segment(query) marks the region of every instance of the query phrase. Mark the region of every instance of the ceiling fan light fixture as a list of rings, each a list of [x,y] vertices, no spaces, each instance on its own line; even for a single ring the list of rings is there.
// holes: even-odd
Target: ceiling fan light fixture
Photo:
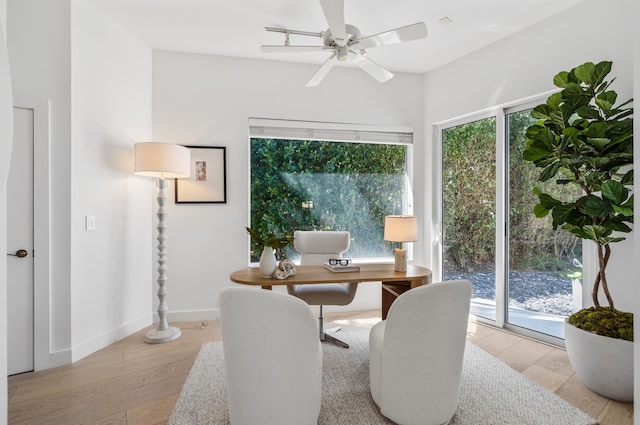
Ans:
[[[347,46],[343,46],[338,49],[337,57],[338,61],[344,61],[348,59],[349,50]]]
[[[367,51],[363,48],[361,49],[360,49],[359,53],[363,56],[367,56]]]

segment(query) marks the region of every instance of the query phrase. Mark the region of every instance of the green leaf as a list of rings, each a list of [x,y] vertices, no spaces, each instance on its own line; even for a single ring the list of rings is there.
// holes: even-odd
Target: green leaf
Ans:
[[[596,240],[596,235],[591,231],[587,231],[584,226],[578,226],[567,223],[562,226],[562,229],[574,234],[579,237],[583,239],[590,240]]]
[[[615,212],[626,217],[630,217],[633,216],[633,208],[619,206],[614,204],[612,207]]]
[[[549,211],[547,208],[545,208],[542,204],[538,204],[534,206],[533,212],[536,218],[542,218],[548,215]]]
[[[601,188],[601,192],[603,197],[609,200],[614,204],[618,205],[625,201],[628,195],[628,191],[620,182],[613,180],[609,180],[602,183]]]
[[[606,112],[605,116],[610,115],[610,112],[617,99],[617,93],[614,91],[606,91],[596,96],[595,102],[602,110]]]
[[[604,79],[609,73],[612,67],[612,61],[603,61],[595,65],[593,77],[593,86],[597,86],[601,84]]]
[[[561,204],[561,202],[560,201],[555,199],[551,196],[547,194],[540,192],[538,195],[539,201],[542,206],[547,209],[550,210],[557,206]]]
[[[568,74],[570,74],[566,71],[562,71],[555,76],[554,75],[553,81],[554,85],[560,88],[565,88],[568,82]]]
[[[561,161],[556,161],[544,168],[540,175],[539,180],[543,182],[548,180],[555,176],[557,173],[561,165]]]
[[[624,185],[629,185],[633,184],[634,178],[634,174],[633,169],[631,169],[625,174],[621,180],[621,183]]]
[[[585,212],[590,215],[594,217],[601,218],[605,217],[610,214],[612,210],[611,206],[606,202],[602,199],[596,196],[590,196],[585,203]]]
[[[592,62],[587,62],[577,67],[573,71],[575,76],[580,80],[585,83],[589,85],[598,85],[594,84],[595,66]]]
[[[620,206],[627,208],[633,208],[634,206],[634,194],[630,194],[632,195]]]
[[[578,83],[571,82],[566,85],[563,91],[563,97],[567,103],[565,104],[569,107],[576,110],[579,106],[588,104],[591,96],[585,95],[585,89]]]
[[[612,232],[612,230],[608,229],[603,226],[597,225],[586,225],[582,227],[587,234],[591,235],[591,239],[596,241],[600,239],[608,237]]]
[[[590,119],[599,119],[601,118],[600,114],[597,110],[592,107],[588,105],[583,105],[578,108],[577,108],[576,112],[583,118]]]
[[[551,114],[551,110],[547,104],[540,104],[535,107],[530,113],[530,114],[534,119],[545,120],[549,119]]]
[[[555,141],[555,136],[552,131],[547,128],[544,128],[536,133],[535,138],[530,140],[523,154],[523,159],[530,161],[535,161],[544,158],[553,153]]]
[[[592,146],[593,146],[599,150],[601,150],[605,148],[607,144],[611,142],[611,140],[607,138],[590,137],[586,137],[586,142]]]
[[[548,97],[546,104],[552,109],[557,109],[561,103],[562,101],[562,93],[558,92],[559,93],[555,93]]]
[[[552,214],[554,225],[561,225],[566,222],[567,222],[568,218],[574,210],[574,206],[567,204],[561,204],[554,207],[552,211]]]
[[[525,135],[527,139],[534,139],[538,133],[540,131],[546,128],[542,125],[538,124],[535,124],[528,127]]]

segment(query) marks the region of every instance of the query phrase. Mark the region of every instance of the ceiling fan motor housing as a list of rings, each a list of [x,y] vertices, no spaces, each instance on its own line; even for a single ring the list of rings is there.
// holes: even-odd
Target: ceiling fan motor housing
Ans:
[[[355,40],[359,40],[361,38],[361,34],[358,28],[352,25],[346,24],[346,28],[347,38],[343,44],[345,46]],[[323,42],[325,46],[330,47],[335,47],[339,45],[335,40],[332,34],[330,28],[323,32]]]

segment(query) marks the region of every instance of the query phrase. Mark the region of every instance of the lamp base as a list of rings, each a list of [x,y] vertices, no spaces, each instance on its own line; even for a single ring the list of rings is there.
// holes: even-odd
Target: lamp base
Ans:
[[[407,251],[406,249],[396,248],[394,251],[395,267],[395,271],[398,272],[406,272],[407,270]]]
[[[144,338],[144,342],[150,344],[156,344],[169,342],[175,340],[181,336],[181,330],[176,327],[170,327],[165,330],[160,330],[156,329],[151,331],[146,334]]]

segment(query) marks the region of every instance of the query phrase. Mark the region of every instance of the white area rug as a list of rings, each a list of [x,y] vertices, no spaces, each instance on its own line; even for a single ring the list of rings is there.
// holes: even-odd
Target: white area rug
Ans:
[[[466,348],[459,407],[450,425],[597,425],[597,421],[549,391],[525,377],[471,343],[467,342]],[[340,332],[340,338],[349,343],[351,348],[347,350],[324,342],[322,405],[318,424],[332,424],[369,425],[394,423],[381,416],[369,393],[368,350],[368,331],[358,332]],[[169,421],[169,425],[201,425],[229,423],[226,397],[222,343],[208,343],[203,346],[194,364]]]

